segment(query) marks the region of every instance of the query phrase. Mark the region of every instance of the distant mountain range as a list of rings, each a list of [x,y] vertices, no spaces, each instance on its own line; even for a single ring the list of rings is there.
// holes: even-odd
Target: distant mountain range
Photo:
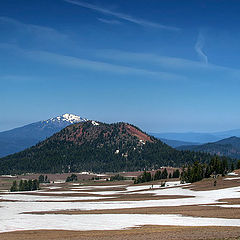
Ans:
[[[23,151],[0,159],[0,174],[32,172],[75,172],[83,171],[104,172],[109,171],[113,172],[124,171],[132,171],[148,169],[156,169],[162,166],[181,166],[186,163],[192,163],[194,159],[203,162],[208,162],[211,158],[210,154],[202,153],[196,153],[188,151],[179,151],[165,144],[159,140],[143,132],[138,128],[130,124],[124,123],[105,124],[100,122],[83,120],[82,122],[70,125],[60,131],[49,138],[41,142],[34,146]]]
[[[239,137],[240,137],[240,129],[236,129],[234,130],[225,131],[210,133],[201,133],[195,132],[175,133],[150,133],[154,136],[158,138],[163,139],[179,141],[194,143],[195,144],[188,144],[191,145],[201,144],[205,143],[214,142],[227,138],[234,136]],[[185,143],[182,145],[186,145]]]
[[[51,136],[55,133],[72,124],[87,121],[87,119],[71,114],[64,114],[64,115],[53,118],[43,121],[36,122],[25,126],[13,129],[8,131],[0,132],[0,157],[2,157],[14,153],[18,152],[34,145],[41,141],[46,139],[46,138]]]
[[[228,157],[240,159],[240,138],[238,137],[231,137],[216,142],[199,145],[195,145],[183,146],[177,147],[178,150],[186,150],[197,151],[206,152],[212,154],[216,154],[222,156],[228,156]]]
[[[190,142],[188,142],[176,140],[167,139],[159,137],[159,134],[155,133],[151,133],[149,134],[159,139],[166,144],[174,148],[178,148],[177,147],[188,145],[186,146],[191,145],[200,145],[200,143]]]

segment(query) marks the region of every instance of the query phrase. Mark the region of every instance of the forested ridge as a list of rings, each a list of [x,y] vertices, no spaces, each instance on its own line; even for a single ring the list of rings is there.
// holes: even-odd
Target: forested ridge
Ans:
[[[206,152],[212,154],[216,154],[222,156],[226,156],[232,158],[240,159],[240,138],[236,137],[232,137],[224,139],[223,139],[219,141],[211,143],[208,143],[200,145],[187,145],[176,148],[179,150],[188,150],[202,152]]]
[[[138,128],[130,124],[124,123],[104,124],[106,123],[97,123],[89,122],[80,123],[68,126],[56,134],[35,146],[18,153],[0,159],[0,174],[7,174],[30,172],[56,173],[59,172],[77,172],[82,171],[105,172],[131,171],[157,169],[162,166],[167,166],[180,167],[185,164],[197,161],[204,163],[211,161],[211,155],[206,153],[202,153],[187,151],[179,151],[174,149],[163,143],[159,140],[143,132]]]

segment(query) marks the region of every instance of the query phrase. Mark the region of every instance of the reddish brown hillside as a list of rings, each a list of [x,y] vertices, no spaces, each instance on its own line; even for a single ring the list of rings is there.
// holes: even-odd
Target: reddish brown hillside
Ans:
[[[0,164],[0,173],[4,174],[24,172],[40,172],[53,173],[89,171],[94,172],[107,172],[130,171],[137,171],[147,169],[157,169],[162,166],[181,166],[193,160],[207,162],[210,158],[209,154],[178,151],[164,144],[159,140],[147,135],[138,128],[130,124],[122,123],[107,124],[93,121],[88,121],[68,126],[44,141],[35,146],[13,155],[1,159]]]
[[[67,127],[60,132],[55,135],[55,139],[63,141],[72,142],[78,145],[80,145],[86,142],[92,142],[100,138],[103,140],[105,144],[112,144],[112,142],[118,143],[121,141],[128,141],[131,139],[137,138],[139,142],[153,142],[150,136],[149,136],[130,124],[124,123],[111,124],[97,123],[98,125],[92,123],[92,121],[87,121],[89,122],[80,123],[73,125]]]
[[[126,124],[126,128],[129,134],[132,134],[130,135],[135,136],[141,140],[145,142],[147,141],[152,142],[153,142],[150,137],[151,136],[149,136],[146,134],[142,132],[136,128],[130,125]]]

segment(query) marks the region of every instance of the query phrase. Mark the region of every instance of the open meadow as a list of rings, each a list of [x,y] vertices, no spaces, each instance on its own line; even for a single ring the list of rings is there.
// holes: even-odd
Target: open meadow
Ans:
[[[0,196],[0,238],[5,239],[106,239],[232,239],[239,239],[240,235],[240,176],[237,172],[235,176],[219,177],[214,187],[214,179],[206,179],[193,184],[182,184],[177,180],[167,181],[165,187],[161,187],[161,181],[142,184],[134,184],[130,181],[100,181],[82,180],[78,182],[66,183],[55,176],[54,183],[41,185],[41,190],[29,192],[18,192],[12,193],[7,191],[14,179],[6,176],[0,178],[1,191]]]

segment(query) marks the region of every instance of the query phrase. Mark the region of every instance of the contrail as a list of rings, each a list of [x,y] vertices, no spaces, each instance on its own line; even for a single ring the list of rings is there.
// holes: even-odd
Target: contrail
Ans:
[[[135,18],[129,15],[119,12],[115,12],[110,10],[106,8],[103,8],[93,4],[90,4],[86,2],[78,0],[64,0],[64,1],[75,5],[93,10],[101,13],[104,14],[113,16],[119,19],[121,19],[135,24],[147,27],[159,28],[160,29],[172,31],[180,31],[180,28],[170,26],[157,23],[141,19]]]
[[[205,40],[203,35],[200,31],[199,33],[196,44],[195,45],[195,50],[199,56],[202,61],[207,64],[208,64],[208,58],[207,56],[203,51],[204,44]]]

